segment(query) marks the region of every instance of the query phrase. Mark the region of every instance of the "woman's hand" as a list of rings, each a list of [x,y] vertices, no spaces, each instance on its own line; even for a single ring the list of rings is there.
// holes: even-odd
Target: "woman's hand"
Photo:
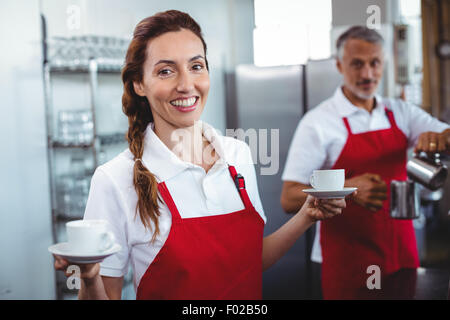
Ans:
[[[67,277],[68,277],[74,274],[67,272],[67,268],[71,265],[77,265],[80,269],[80,279],[87,281],[94,279],[95,277],[99,275],[100,269],[100,264],[98,263],[82,264],[77,264],[71,263],[68,261],[59,256],[55,255],[53,255],[55,259],[55,261],[54,266],[56,270],[63,271]]]
[[[70,262],[57,255],[53,255],[55,259],[54,267],[57,270],[63,271],[67,277],[74,275],[66,270],[71,265],[75,265],[80,268],[80,272],[79,276],[81,281],[81,286],[77,296],[81,300],[99,300],[120,299],[121,297],[123,282],[123,277],[107,277],[104,279],[100,274],[100,263],[76,264]]]
[[[308,195],[304,204],[297,213],[277,230],[263,239],[263,270],[267,269],[282,257],[292,246],[299,237],[318,220],[326,219],[341,214],[346,205],[345,199],[333,199],[321,200]],[[356,190],[353,194],[356,194]]]
[[[308,194],[306,201],[301,210],[307,216],[314,222],[321,220],[327,219],[341,214],[343,209],[346,207],[346,203],[345,199],[319,199],[315,198]]]

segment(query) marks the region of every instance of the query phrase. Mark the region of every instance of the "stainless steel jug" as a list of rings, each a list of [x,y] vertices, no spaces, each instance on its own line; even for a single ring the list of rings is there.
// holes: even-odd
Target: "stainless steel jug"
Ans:
[[[416,195],[415,183],[412,181],[404,181],[392,180],[390,186],[391,190],[390,191],[391,194],[390,199],[390,217],[398,219],[415,219],[419,217],[419,207],[418,198]]]
[[[434,191],[442,187],[445,182],[448,173],[448,169],[440,160],[440,155],[436,154],[430,158],[427,154],[422,152],[407,162],[407,170],[408,178],[416,182],[421,184],[427,188]]]

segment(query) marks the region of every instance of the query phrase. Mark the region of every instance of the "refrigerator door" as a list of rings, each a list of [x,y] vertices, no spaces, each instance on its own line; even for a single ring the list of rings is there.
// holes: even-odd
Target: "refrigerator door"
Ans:
[[[227,128],[232,129],[240,128],[249,133],[247,143],[251,146],[256,171],[261,199],[267,219],[267,223],[265,227],[265,235],[271,234],[287,221],[291,216],[283,211],[280,204],[280,198],[282,187],[281,177],[292,137],[304,110],[304,65],[268,67],[258,67],[251,65],[239,65],[234,75],[228,75],[227,81],[228,85]],[[263,274],[263,299],[298,299],[305,298],[307,290],[306,242],[305,237],[301,237],[283,258]],[[252,142],[252,133],[256,133],[258,142],[256,148]]]
[[[53,256],[47,251],[47,247],[52,244],[51,213],[47,159],[47,137],[45,123],[45,112],[43,92],[42,52],[41,39],[40,0],[23,1],[5,0],[1,2],[0,17],[0,38],[2,45],[0,56],[0,95],[2,116],[0,120],[0,142],[2,150],[0,160],[0,255],[1,259],[0,270],[0,300],[32,299],[45,300],[55,298]]]
[[[336,61],[333,57],[328,59],[318,60],[309,60],[305,67],[306,89],[306,110],[309,110],[315,107],[323,101],[331,97],[334,93],[336,89],[342,82],[342,76],[338,71],[336,65]]]

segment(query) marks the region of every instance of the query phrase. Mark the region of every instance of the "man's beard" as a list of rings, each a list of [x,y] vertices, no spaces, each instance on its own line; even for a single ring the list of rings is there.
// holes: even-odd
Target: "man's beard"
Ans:
[[[358,89],[358,87],[356,86],[351,85],[347,83],[344,84],[347,86],[347,87],[352,93],[354,95],[358,98],[362,100],[367,100],[372,99],[375,95],[376,90],[373,91],[375,92],[368,94],[367,94]],[[360,84],[370,83],[372,82],[376,84],[377,83],[376,80],[370,80],[364,80],[357,83]]]
[[[372,99],[375,95],[375,93],[367,94],[361,92],[355,91],[353,91],[353,94],[357,96],[359,99],[366,100]]]

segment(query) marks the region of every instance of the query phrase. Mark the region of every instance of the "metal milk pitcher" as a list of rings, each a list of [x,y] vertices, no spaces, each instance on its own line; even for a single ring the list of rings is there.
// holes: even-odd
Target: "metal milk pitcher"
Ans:
[[[415,219],[419,217],[419,205],[418,198],[416,195],[415,183],[412,181],[404,181],[392,180],[390,186],[390,217],[398,219]]]
[[[407,170],[408,178],[416,182],[421,184],[427,188],[434,191],[442,187],[445,182],[448,173],[448,169],[440,160],[440,155],[438,153],[431,157],[428,157],[427,154],[422,152],[407,162]]]

